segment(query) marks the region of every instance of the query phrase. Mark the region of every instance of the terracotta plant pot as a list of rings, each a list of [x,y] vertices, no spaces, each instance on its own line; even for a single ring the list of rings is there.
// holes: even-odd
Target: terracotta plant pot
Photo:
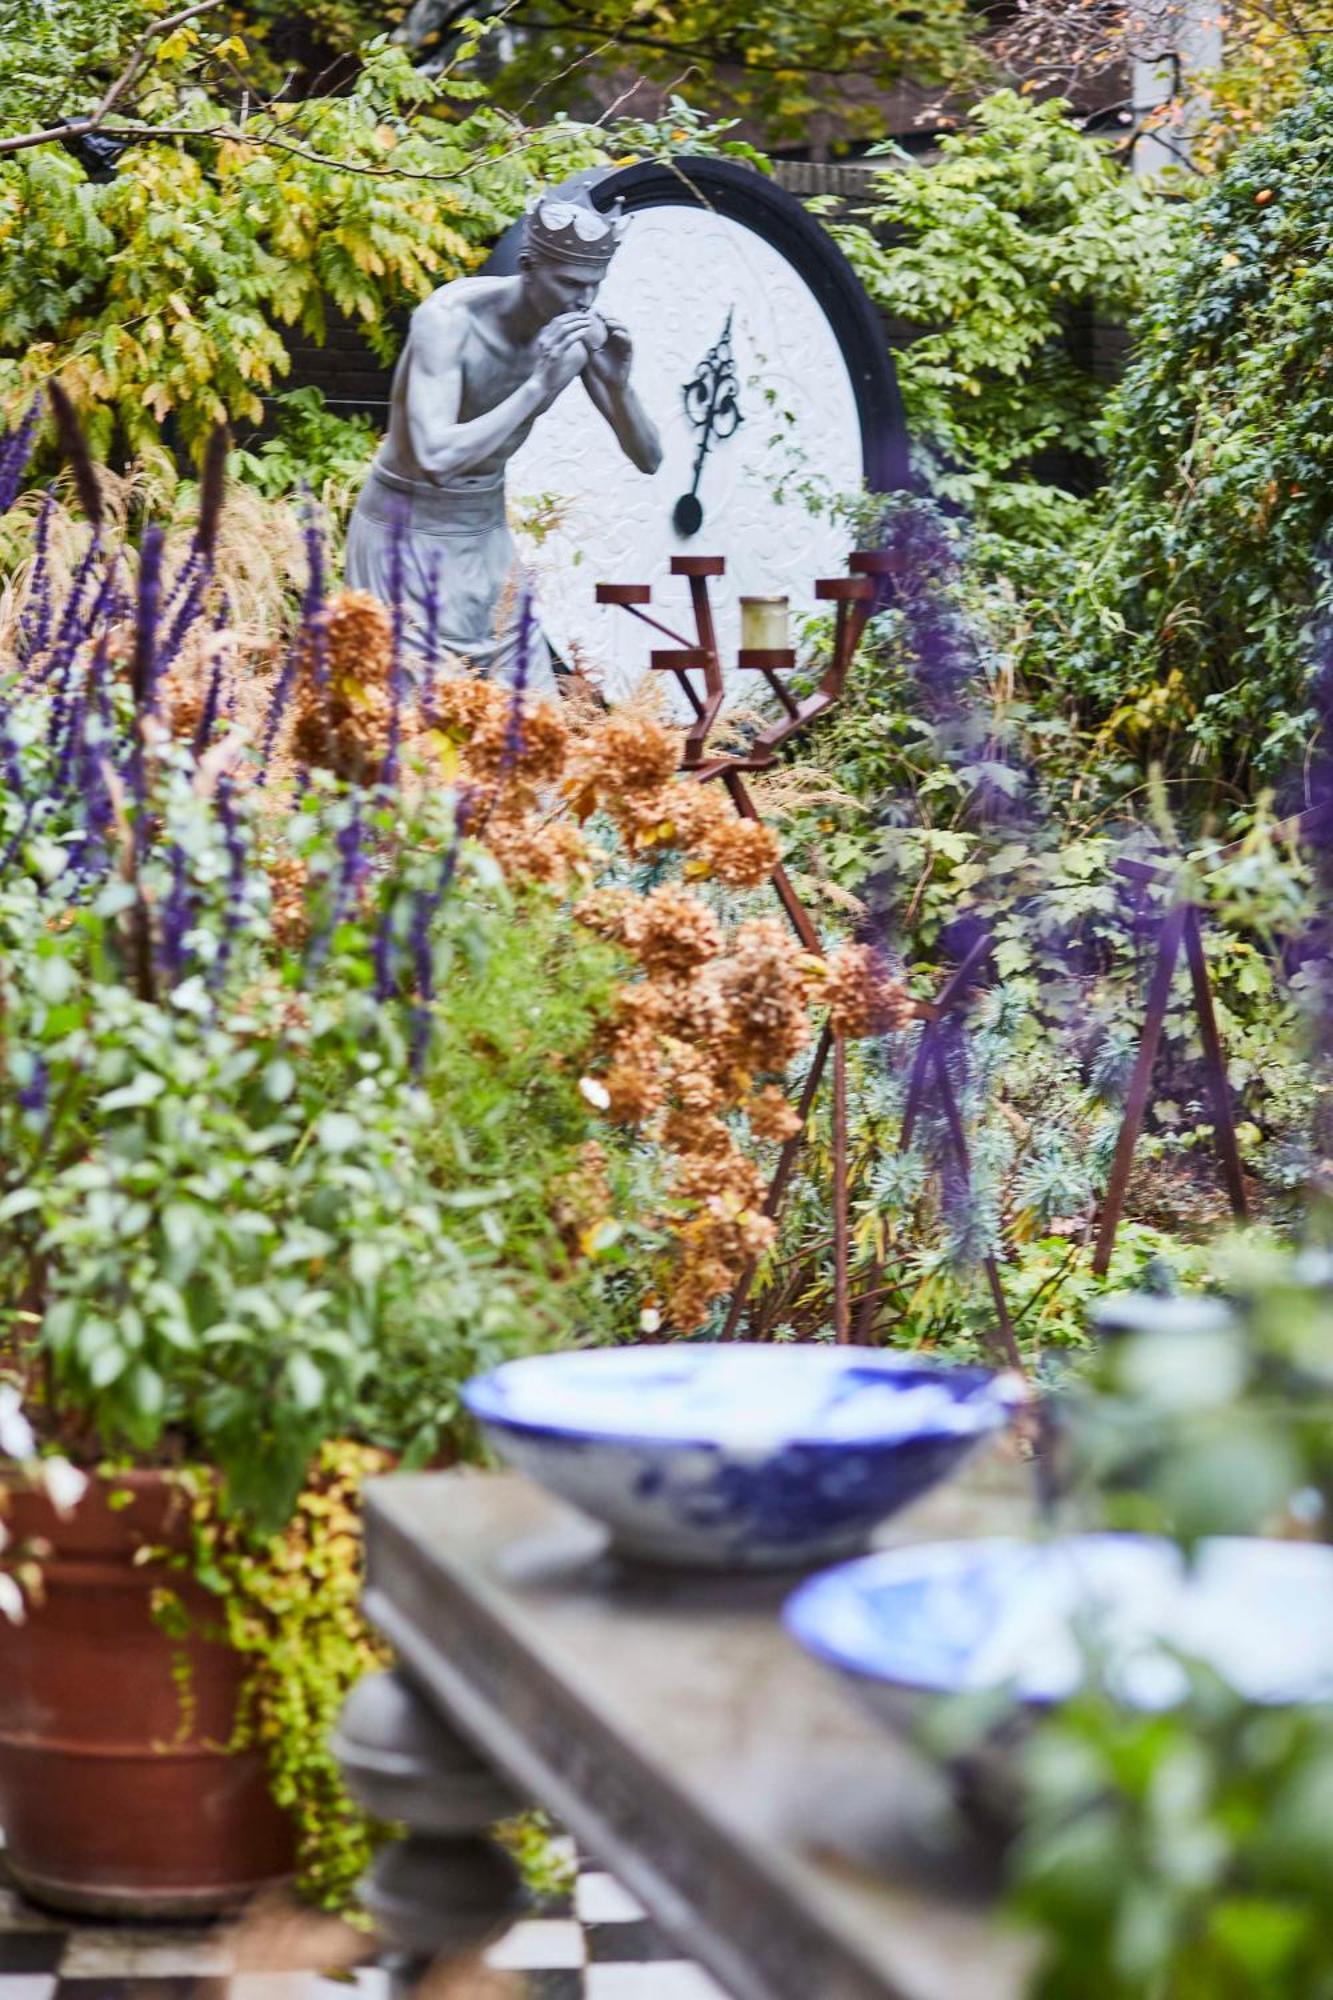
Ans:
[[[134,1559],[143,1548],[188,1548],[187,1503],[161,1473],[139,1471],[93,1482],[78,1508],[62,1520],[42,1494],[9,1487],[2,1496],[12,1557],[26,1540],[46,1542],[44,1598],[19,1626],[0,1620],[0,1818],[10,1870],[25,1894],[64,1910],[143,1916],[194,1915],[230,1909],[292,1872],[291,1826],[269,1796],[263,1759],[258,1752],[227,1753],[246,1664],[226,1645],[203,1637],[168,1638],[153,1616],[152,1592],[163,1585],[178,1595],[194,1625],[217,1629],[220,1606],[186,1572]],[[111,1496],[129,1494],[128,1504],[110,1505]]]

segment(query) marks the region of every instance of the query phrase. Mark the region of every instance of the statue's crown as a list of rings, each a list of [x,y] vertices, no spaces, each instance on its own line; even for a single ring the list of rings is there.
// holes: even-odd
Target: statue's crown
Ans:
[[[605,215],[584,200],[559,200],[539,195],[526,213],[525,246],[540,256],[580,264],[608,266],[629,224],[619,206]]]

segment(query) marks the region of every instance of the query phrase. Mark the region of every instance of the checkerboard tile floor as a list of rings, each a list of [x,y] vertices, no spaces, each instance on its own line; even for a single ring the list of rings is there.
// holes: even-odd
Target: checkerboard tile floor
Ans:
[[[224,1933],[207,1927],[116,1924],[63,1918],[28,1905],[5,1883],[0,1852],[0,2000],[223,2000],[363,2000],[389,2000],[389,1974],[378,1966],[364,1966],[347,1975],[323,1976],[316,1970],[232,1973]],[[677,1951],[613,1877],[591,1865],[580,1865],[571,1900],[518,1923],[491,1949],[486,1962],[498,1974],[509,1975],[499,1989],[511,2000],[727,2000],[721,1988]]]

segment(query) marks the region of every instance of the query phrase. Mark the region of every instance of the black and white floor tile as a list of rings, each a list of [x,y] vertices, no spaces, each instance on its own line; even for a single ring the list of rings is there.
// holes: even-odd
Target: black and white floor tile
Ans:
[[[227,1982],[210,1990],[231,2000],[389,2000],[389,1976],[381,1967],[363,1966],[350,1973],[233,1971],[225,1933],[215,1928],[77,1921],[37,1910],[5,1885],[0,1853],[0,2000],[197,2000],[201,1981]],[[487,1956],[493,1971],[510,1975],[515,2000],[692,2000],[727,2000],[722,1989],[664,1938],[615,1878],[591,1865],[579,1867],[570,1901],[517,1923]]]

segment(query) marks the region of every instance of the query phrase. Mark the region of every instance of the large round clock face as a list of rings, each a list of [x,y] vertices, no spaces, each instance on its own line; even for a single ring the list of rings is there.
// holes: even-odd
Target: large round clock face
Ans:
[[[670,643],[619,608],[596,606],[597,582],[652,584],[654,615],[692,639],[687,584],[669,574],[673,555],[725,556],[728,571],[713,593],[724,667],[739,644],[739,596],[788,596],[794,625],[815,607],[814,580],[843,572],[853,534],[838,504],[862,488],[866,457],[862,415],[839,335],[815,292],[790,260],[761,233],[712,208],[681,201],[634,212],[603,286],[597,308],[626,327],[634,343],[633,383],[662,436],[663,463],[651,477],[635,470],[577,382],[543,416],[509,466],[509,496],[523,555],[535,576],[541,621],[557,652],[600,682],[609,699],[624,698],[644,677],[652,648]]]

